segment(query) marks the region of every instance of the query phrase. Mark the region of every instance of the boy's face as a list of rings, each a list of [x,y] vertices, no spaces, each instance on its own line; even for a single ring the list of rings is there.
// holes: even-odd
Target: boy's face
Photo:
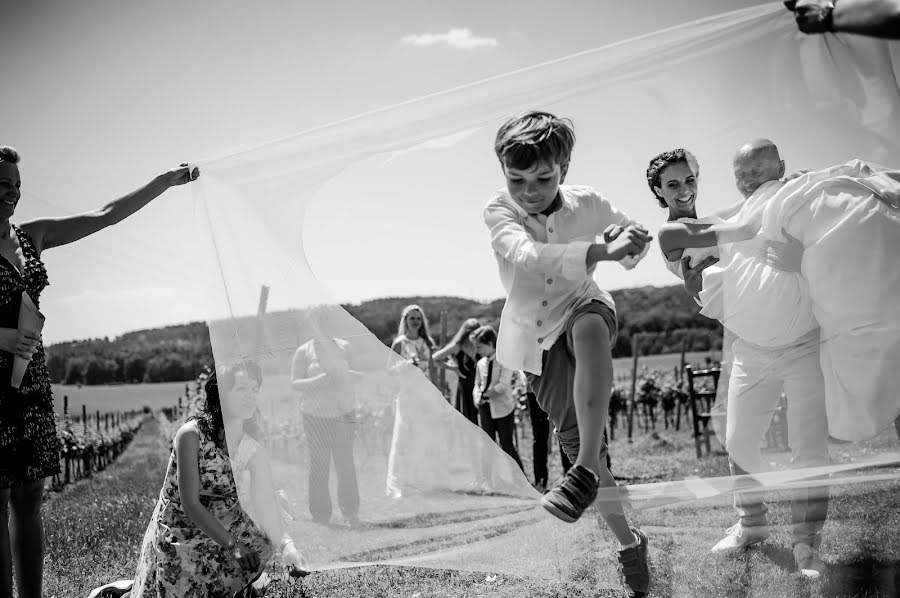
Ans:
[[[529,214],[538,214],[544,211],[552,204],[565,177],[566,169],[557,164],[538,163],[527,169],[518,169],[507,166],[504,161],[503,169],[510,195],[515,202]]]
[[[477,353],[483,356],[492,356],[495,350],[494,346],[488,343],[480,342],[476,342],[475,345]]]

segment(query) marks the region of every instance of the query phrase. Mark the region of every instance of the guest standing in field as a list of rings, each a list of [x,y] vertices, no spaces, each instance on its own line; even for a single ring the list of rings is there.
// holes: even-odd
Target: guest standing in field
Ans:
[[[187,183],[199,177],[199,169],[181,165],[155,177],[146,185],[93,211],[66,217],[37,219],[17,225],[11,222],[21,197],[20,154],[10,146],[0,146],[0,294],[0,598],[12,598],[14,568],[19,598],[41,598],[45,539],[41,509],[46,478],[60,472],[60,454],[49,375],[40,337],[23,333],[18,328],[19,309],[25,293],[38,308],[41,293],[49,282],[41,256],[44,251],[72,243],[124,220],[171,187]],[[29,360],[21,385],[15,389],[10,383],[14,358]]]

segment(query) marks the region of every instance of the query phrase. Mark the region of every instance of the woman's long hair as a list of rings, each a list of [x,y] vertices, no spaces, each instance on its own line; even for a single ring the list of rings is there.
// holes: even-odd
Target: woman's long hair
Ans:
[[[225,442],[224,423],[221,404],[220,388],[227,392],[234,387],[237,373],[241,372],[254,379],[261,387],[263,379],[260,366],[254,362],[248,360],[239,364],[226,366],[221,369],[219,373],[213,372],[204,385],[205,399],[199,408],[189,417],[187,421],[195,420],[202,433],[213,441],[217,447],[227,451]],[[244,432],[258,440],[261,435],[261,427],[259,421],[259,413],[258,408],[253,416],[244,422]]]
[[[422,324],[419,331],[419,336],[424,339],[430,350],[434,350],[436,344],[430,334],[428,320],[423,309],[419,306],[415,304],[408,305],[403,309],[398,327],[397,337],[401,336],[406,336],[408,331],[406,321],[409,314],[414,311],[418,311],[422,317]]]
[[[471,333],[478,329],[481,325],[476,318],[470,318],[465,320],[451,340],[449,344],[455,344],[460,347],[465,343],[470,342],[469,337]]]

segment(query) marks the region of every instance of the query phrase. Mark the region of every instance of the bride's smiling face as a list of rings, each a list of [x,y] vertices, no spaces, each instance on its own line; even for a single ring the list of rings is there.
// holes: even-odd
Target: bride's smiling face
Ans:
[[[697,168],[692,166],[686,161],[680,161],[666,167],[660,174],[660,186],[654,187],[655,192],[659,195],[675,218],[682,217],[694,217],[696,213],[695,206],[697,194],[697,183],[698,179]]]

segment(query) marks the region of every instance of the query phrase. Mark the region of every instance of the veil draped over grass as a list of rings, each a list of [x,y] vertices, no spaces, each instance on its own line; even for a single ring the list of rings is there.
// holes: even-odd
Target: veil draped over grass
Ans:
[[[780,2],[726,13],[477,82],[200,162],[204,175],[195,186],[200,217],[208,235],[213,283],[205,299],[216,366],[253,359],[265,373],[259,396],[260,417],[283,518],[315,569],[367,563],[397,563],[563,579],[573,577],[573,556],[597,524],[595,513],[570,526],[555,520],[538,507],[539,496],[510,457],[449,404],[418,368],[402,360],[333,299],[328,280],[416,277],[408,254],[433,254],[436,267],[466,267],[444,261],[457,241],[452,222],[482,220],[481,209],[492,191],[503,184],[493,150],[493,136],[504,118],[524,109],[545,109],[574,120],[578,138],[567,182],[593,185],[622,211],[654,230],[666,219],[644,180],[648,160],[662,151],[684,146],[697,155],[701,168],[698,208],[701,214],[737,201],[730,165],[735,150],[750,138],[769,137],[777,143],[791,170],[820,170],[856,159],[889,169],[881,190],[869,191],[880,237],[839,232],[851,259],[835,259],[833,266],[858,290],[879,280],[877,308],[897,310],[897,219],[883,198],[897,191],[889,170],[900,168],[900,50],[898,44],[851,36],[803,36]],[[861,355],[863,340],[822,360],[855,401],[858,393],[886,393],[876,401],[886,406],[868,436],[891,424],[897,413],[900,351]],[[629,486],[630,507],[639,509],[722,494],[732,489],[728,480],[714,479]],[[400,234],[367,227],[367,213],[418,210],[431,244],[405,246]],[[897,332],[879,312],[854,311],[856,331],[877,332],[879,347],[896,346]],[[816,304],[817,314],[833,336],[846,332],[840,311],[854,298],[851,286],[837,305]],[[771,221],[788,219],[801,239],[815,214],[800,200],[788,213],[771,214]],[[332,505],[330,523],[316,522],[310,506],[327,495]],[[792,487],[800,474],[784,472],[758,478],[769,486]],[[313,453],[324,451],[330,479],[310,470]],[[333,383],[301,387],[292,384],[292,378],[310,378],[322,372]],[[399,497],[386,493],[389,460],[403,490]],[[819,260],[814,275],[828,297],[827,267]],[[373,260],[385,243],[397,244],[390,260]],[[484,260],[492,260],[487,229],[483,227]],[[355,507],[351,476],[358,487],[359,507]],[[660,257],[654,250],[637,269]],[[329,256],[330,271],[321,270],[322,256]],[[243,478],[237,479],[243,495],[250,495]],[[857,381],[848,377],[848,358]],[[607,287],[598,268],[598,285]]]

